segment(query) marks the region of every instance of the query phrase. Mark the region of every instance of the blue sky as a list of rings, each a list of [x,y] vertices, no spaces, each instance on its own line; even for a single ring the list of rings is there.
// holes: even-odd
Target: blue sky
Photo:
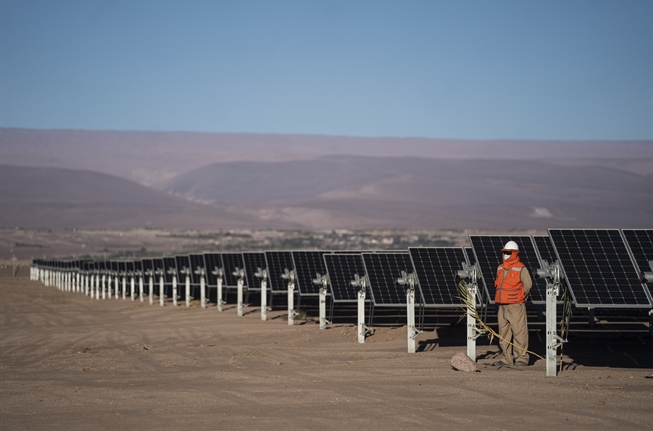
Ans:
[[[133,130],[280,133],[367,136],[401,136],[473,139],[653,139],[653,1],[359,1],[198,1],[59,1],[1,0],[0,126],[4,127],[109,130]]]

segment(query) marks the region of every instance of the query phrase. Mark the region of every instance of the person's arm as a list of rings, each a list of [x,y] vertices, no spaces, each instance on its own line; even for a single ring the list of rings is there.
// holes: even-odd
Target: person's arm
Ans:
[[[525,266],[520,272],[520,279],[524,287],[524,293],[527,297],[532,286],[532,280],[529,272],[527,268]]]

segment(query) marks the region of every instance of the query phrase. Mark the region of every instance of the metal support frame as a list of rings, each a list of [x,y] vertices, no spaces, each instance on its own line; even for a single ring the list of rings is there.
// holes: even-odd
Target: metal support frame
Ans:
[[[261,320],[266,322],[267,318],[268,307],[267,304],[267,283],[268,273],[267,269],[263,269],[258,267],[254,277],[260,278],[261,306]]]
[[[557,376],[557,348],[567,341],[557,335],[557,297],[560,292],[561,281],[564,276],[558,261],[551,264],[543,260],[543,268],[536,270],[537,278],[545,278],[547,282],[546,291],[546,376]]]
[[[217,311],[221,312],[223,311],[222,306],[225,302],[223,300],[223,287],[222,289],[223,281],[223,269],[216,267],[212,272],[217,278],[217,296],[216,300],[217,304]]]
[[[102,286],[102,299],[105,300],[106,298],[106,274],[102,274],[102,280],[101,278]]]
[[[351,285],[359,288],[357,297],[358,319],[358,343],[364,343],[366,337],[371,331],[369,327],[365,323],[365,311],[366,291],[369,285],[369,281],[367,275],[361,277],[357,274],[355,274],[355,280],[351,281]]]
[[[161,307],[165,306],[164,305],[165,297],[164,288],[165,290],[165,280],[164,276],[163,271],[160,271],[159,284],[159,302]]]
[[[287,299],[288,309],[288,325],[294,325],[294,319],[298,314],[294,309],[294,294],[295,286],[296,274],[294,270],[289,270],[286,268],[284,272],[281,276],[284,280],[288,280],[287,289],[288,301]]]
[[[236,267],[233,273],[234,276],[237,277],[237,315],[241,317],[243,316],[244,305],[243,300],[243,294],[245,273],[244,269]]]
[[[131,273],[130,276],[130,297],[131,301],[134,301],[135,299],[135,277],[134,273]]]
[[[329,280],[328,275],[322,275],[318,273],[316,278],[313,280],[313,284],[320,285],[319,292],[319,329],[323,330],[327,328],[330,323],[327,319],[326,314],[326,308],[327,296]]]
[[[418,283],[417,277],[415,273],[408,273],[401,271],[402,277],[397,280],[398,285],[407,285],[406,293],[407,315],[407,343],[408,353],[416,353],[416,337],[423,331],[419,331],[416,327],[415,310],[415,299],[416,293],[415,288]]]
[[[204,267],[200,267],[199,265],[195,271],[196,275],[197,273],[200,277],[200,304],[201,308],[205,309],[206,307],[206,284],[205,279],[206,271]]]
[[[149,305],[153,305],[153,296],[154,276],[154,271],[151,269],[149,269],[145,271],[145,275],[149,276],[148,277],[148,289]]]
[[[126,300],[126,283],[127,277],[128,276],[124,275],[122,277],[122,299],[125,300]]]
[[[457,272],[458,277],[470,280],[467,284],[467,297],[473,299],[469,302],[466,314],[467,338],[467,356],[475,362],[477,357],[476,350],[476,340],[480,335],[476,325],[477,323],[475,318],[476,312],[476,307],[478,288],[478,280],[480,279],[481,275],[480,267],[476,264],[470,265],[465,262],[461,263],[463,269]]]

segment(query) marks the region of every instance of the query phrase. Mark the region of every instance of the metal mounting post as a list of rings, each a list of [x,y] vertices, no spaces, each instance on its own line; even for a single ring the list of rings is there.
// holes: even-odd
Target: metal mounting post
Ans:
[[[126,296],[127,286],[126,281],[127,283],[127,276],[126,274],[122,276],[122,299],[125,300],[126,300]]]
[[[329,282],[328,275],[322,275],[318,273],[317,278],[313,279],[313,284],[320,285],[319,292],[319,329],[323,330],[326,329],[329,323],[326,317],[327,288]]]
[[[102,274],[102,281],[101,279],[102,285],[102,299],[105,300],[106,298],[106,274]]]
[[[141,272],[138,273],[139,281],[139,298],[140,302],[143,302],[144,300],[143,289],[144,282],[143,277],[143,273]]]
[[[267,304],[267,280],[268,274],[267,269],[263,269],[259,267],[255,273],[255,277],[260,278],[261,296],[261,320],[266,322],[267,318],[267,313],[268,309]]]
[[[164,305],[165,297],[164,289],[165,291],[165,283],[163,271],[160,271],[159,284],[159,302],[161,307],[165,306]]]
[[[234,276],[237,277],[237,315],[242,317],[244,308],[243,299],[243,293],[245,272],[244,269],[239,269],[241,268],[236,267],[233,273]]]
[[[366,274],[362,277],[355,273],[355,280],[351,281],[351,285],[359,288],[357,305],[358,305],[358,343],[364,343],[367,335],[371,332],[369,328],[365,325],[365,312],[366,290],[369,284]]]
[[[149,304],[153,306],[153,294],[154,276],[153,271],[150,269],[147,270],[148,280],[148,288]]]
[[[101,287],[100,282],[101,281],[99,273],[97,273],[95,277],[96,277],[96,300],[99,300],[100,298],[100,291]]]
[[[175,275],[173,275],[172,282],[172,292],[173,306],[177,307],[177,276]]]
[[[402,271],[402,277],[396,281],[401,285],[407,285],[408,287],[406,291],[407,305],[407,339],[408,353],[416,353],[416,338],[422,331],[417,330],[415,322],[415,288],[417,284],[417,279],[416,274]]]
[[[222,310],[223,312],[222,306],[224,302],[222,298],[222,293],[223,275],[224,273],[222,268],[220,268],[216,267],[212,272],[217,278],[217,300],[216,298],[217,306],[217,311],[221,312]]]
[[[468,307],[466,311],[467,339],[467,356],[476,362],[476,340],[480,334],[477,328],[477,323],[475,318],[478,287],[477,281],[482,276],[478,264],[469,265],[465,261],[461,264],[463,269],[458,271],[457,274],[459,278],[468,279],[467,288],[467,294],[470,299],[468,302]]]
[[[130,276],[130,297],[131,301],[134,301],[135,299],[135,277],[133,273],[131,273]]]
[[[559,295],[561,282],[563,275],[558,261],[551,264],[543,260],[543,268],[537,269],[536,274],[538,278],[545,278],[547,282],[546,291],[546,376],[557,376],[557,348],[567,341],[557,335],[557,296]]]
[[[195,271],[196,275],[197,273],[200,277],[200,302],[201,308],[206,308],[206,289],[205,278],[206,272],[204,267],[199,267],[199,265]]]
[[[294,295],[295,283],[296,275],[294,270],[288,270],[286,267],[284,274],[281,275],[283,279],[288,280],[287,290],[288,300],[288,325],[294,325],[294,319],[297,315],[294,309]]]

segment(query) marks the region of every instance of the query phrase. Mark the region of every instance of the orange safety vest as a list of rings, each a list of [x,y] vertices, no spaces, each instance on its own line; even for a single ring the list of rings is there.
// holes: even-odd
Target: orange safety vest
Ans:
[[[525,266],[522,262],[517,262],[508,270],[500,265],[497,271],[497,277],[495,281],[496,294],[495,297],[495,303],[500,304],[521,304],[525,302],[524,284],[521,281],[521,271]]]

